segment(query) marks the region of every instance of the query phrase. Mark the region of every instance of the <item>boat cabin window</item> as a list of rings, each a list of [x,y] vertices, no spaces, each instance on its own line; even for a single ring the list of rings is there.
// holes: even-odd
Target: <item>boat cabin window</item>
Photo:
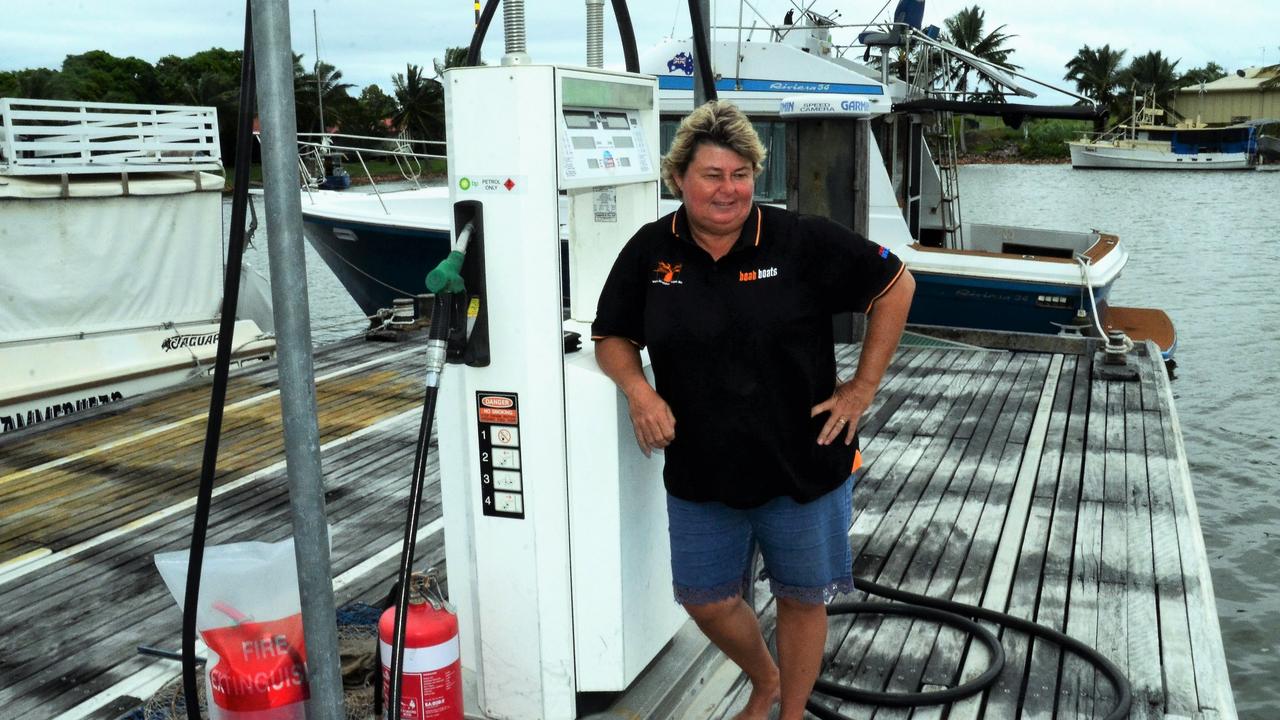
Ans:
[[[762,173],[756,178],[754,198],[760,202],[786,202],[786,136],[785,123],[778,120],[753,119],[752,123],[766,150],[766,157]],[[665,155],[671,144],[679,124],[679,118],[663,118],[660,124],[660,145]],[[661,189],[663,198],[673,198],[664,183]]]

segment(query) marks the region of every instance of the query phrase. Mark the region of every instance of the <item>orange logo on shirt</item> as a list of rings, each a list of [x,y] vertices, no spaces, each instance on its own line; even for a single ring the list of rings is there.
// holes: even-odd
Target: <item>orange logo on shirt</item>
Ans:
[[[666,285],[683,284],[678,278],[682,268],[682,264],[678,263],[672,264],[661,260],[653,271],[655,276],[651,282]]]
[[[763,268],[747,271],[739,271],[739,282],[747,282],[774,277],[778,276],[778,270],[775,266],[768,268]]]

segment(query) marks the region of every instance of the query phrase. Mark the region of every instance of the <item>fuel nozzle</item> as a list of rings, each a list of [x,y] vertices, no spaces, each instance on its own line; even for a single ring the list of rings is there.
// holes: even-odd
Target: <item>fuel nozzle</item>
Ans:
[[[474,228],[474,222],[468,222],[458,236],[453,251],[426,275],[426,288],[434,294],[431,325],[428,335],[427,354],[427,386],[437,387],[448,355],[448,345],[455,319],[459,314],[457,305],[466,303],[466,288],[461,272],[465,260],[467,246]]]

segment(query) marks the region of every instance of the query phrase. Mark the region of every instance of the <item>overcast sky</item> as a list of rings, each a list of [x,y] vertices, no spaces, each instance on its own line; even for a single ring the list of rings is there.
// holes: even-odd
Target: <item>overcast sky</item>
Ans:
[[[1181,72],[1214,60],[1229,71],[1252,65],[1280,63],[1280,0],[1137,0],[980,0],[989,28],[1005,25],[1015,52],[1010,59],[1036,78],[1061,83],[1065,63],[1083,44],[1127,49],[1128,57],[1158,49],[1179,62]],[[231,0],[0,0],[0,7],[13,6],[0,24],[0,70],[59,66],[66,55],[97,49],[154,62],[169,53],[184,56],[212,47],[239,48],[242,41],[243,3]],[[376,83],[390,92],[391,76],[410,62],[428,67],[449,46],[468,45],[474,21],[472,0],[291,0],[292,43],[308,68],[316,55],[311,12],[317,12],[320,57],[343,71],[345,80],[360,86]],[[537,61],[583,64],[584,0],[526,0],[530,54]],[[630,2],[639,47],[643,48],[666,36],[689,36],[686,0]],[[868,23],[886,1],[817,0],[815,10],[829,14],[839,10],[841,23]],[[927,0],[925,24],[938,24],[974,0]],[[711,0],[716,24],[737,25],[739,3],[729,0]],[[606,13],[606,64],[621,64],[621,54],[610,11]],[[485,46],[485,58],[495,59],[502,54],[502,18],[499,10]],[[775,24],[792,4],[788,0],[750,0]],[[744,25],[760,18],[747,6]],[[717,37],[732,40],[731,30]]]

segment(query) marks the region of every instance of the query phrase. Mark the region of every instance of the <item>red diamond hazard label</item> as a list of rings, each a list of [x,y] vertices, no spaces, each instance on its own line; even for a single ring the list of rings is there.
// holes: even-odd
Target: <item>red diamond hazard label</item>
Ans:
[[[515,186],[515,182],[509,178],[504,182],[504,185],[508,191],[512,190]]]

